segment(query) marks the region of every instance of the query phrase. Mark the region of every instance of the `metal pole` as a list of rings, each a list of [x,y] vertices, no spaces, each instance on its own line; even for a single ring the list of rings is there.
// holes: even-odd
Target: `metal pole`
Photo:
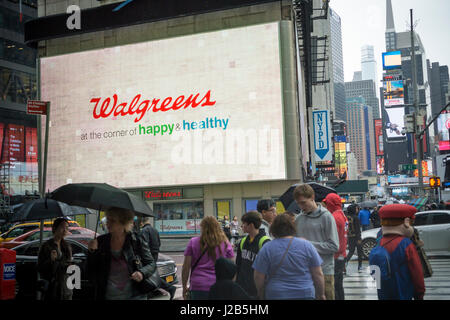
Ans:
[[[42,184],[43,192],[43,196],[45,196],[46,185],[47,167],[48,144],[49,129],[50,115],[50,101],[47,106],[46,122],[45,139],[44,155],[43,170],[43,175],[42,180],[43,178]]]
[[[415,53],[414,29],[413,18],[413,9],[410,9],[411,43],[411,61],[413,88],[413,99],[414,111],[416,119],[420,114],[419,110],[418,97],[417,78],[416,74]],[[416,125],[415,128],[416,150],[417,158],[418,178],[418,182],[419,186],[418,195],[423,196],[424,189],[423,188],[423,183],[422,160],[422,141],[420,133],[420,125]]]
[[[36,115],[37,121],[37,150],[38,172],[38,181],[39,191],[38,189],[41,199],[44,195],[45,191],[42,185],[42,139],[41,135],[42,131],[42,126],[41,122],[42,120],[42,116],[40,115]],[[41,96],[40,83],[40,60],[38,57],[36,60],[36,65],[37,73],[36,71],[37,93],[37,100],[40,100]]]

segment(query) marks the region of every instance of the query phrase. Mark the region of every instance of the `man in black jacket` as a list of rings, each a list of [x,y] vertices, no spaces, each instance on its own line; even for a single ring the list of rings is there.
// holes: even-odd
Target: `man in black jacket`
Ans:
[[[141,221],[141,231],[140,233],[143,239],[149,246],[152,255],[155,261],[157,262],[161,243],[159,233],[151,224],[151,218],[147,217],[143,217]],[[170,300],[172,300],[174,296],[176,291],[176,287],[167,283],[164,279],[160,279],[162,280],[161,288],[168,292],[170,295]]]
[[[361,243],[361,230],[359,218],[358,219],[359,208],[356,204],[352,204],[347,208],[348,228],[347,239],[348,237],[348,247],[349,251],[345,260],[346,264],[352,257],[354,253],[356,246],[358,257],[358,271],[362,273],[362,256],[363,256]]]

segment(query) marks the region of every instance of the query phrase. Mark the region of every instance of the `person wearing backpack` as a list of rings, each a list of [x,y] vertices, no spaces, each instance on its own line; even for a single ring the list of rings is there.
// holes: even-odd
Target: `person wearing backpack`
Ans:
[[[236,282],[252,297],[256,298],[257,294],[257,289],[255,285],[253,276],[254,272],[252,266],[262,246],[271,240],[264,232],[260,232],[260,229],[262,221],[262,217],[260,213],[256,211],[250,211],[242,216],[241,220],[243,224],[242,226],[243,232],[248,234],[239,243],[236,257],[237,273],[237,277]]]
[[[424,276],[420,259],[414,243],[409,239],[413,236],[414,230],[412,226],[415,218],[416,208],[412,206],[404,204],[391,204],[381,208],[379,212],[382,228],[382,237],[379,244],[371,252],[369,258],[369,263],[371,270],[375,270],[375,277],[377,281],[377,291],[379,300],[423,300],[425,292]]]

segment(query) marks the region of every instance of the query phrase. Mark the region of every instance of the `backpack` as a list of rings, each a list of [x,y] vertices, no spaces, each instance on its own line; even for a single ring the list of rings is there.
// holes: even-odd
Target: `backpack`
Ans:
[[[404,238],[390,255],[385,247],[379,244],[370,252],[369,259],[369,264],[372,271],[372,266],[377,266],[379,269],[379,283],[377,280],[377,291],[379,300],[411,300],[414,295],[414,289],[409,270],[406,263],[405,250],[412,242],[409,238]]]
[[[261,249],[261,248],[263,244],[266,240],[270,240],[271,239],[267,236],[262,236],[260,239],[258,245],[260,251]],[[240,243],[240,248],[241,252],[243,250],[243,246],[248,236],[243,237]]]

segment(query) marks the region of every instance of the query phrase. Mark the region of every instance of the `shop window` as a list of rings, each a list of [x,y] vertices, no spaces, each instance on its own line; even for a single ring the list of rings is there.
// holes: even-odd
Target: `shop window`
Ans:
[[[276,204],[276,206],[277,214],[281,214],[285,212],[286,212],[286,210],[284,206],[280,200],[276,198],[272,200],[274,200]]]
[[[215,200],[215,213],[216,217],[219,221],[223,221],[225,216],[228,216],[229,221],[231,221],[232,217],[232,210],[231,212],[232,201],[230,200]]]
[[[254,210],[257,211],[257,204],[259,200],[259,199],[248,199],[244,201],[245,206],[244,204],[245,211],[244,213]]]
[[[183,202],[161,203],[153,203],[153,211],[155,215],[155,228],[161,233],[167,234],[180,233],[199,233],[200,229],[199,225],[204,216],[204,209],[202,201],[196,201],[192,202]]]

